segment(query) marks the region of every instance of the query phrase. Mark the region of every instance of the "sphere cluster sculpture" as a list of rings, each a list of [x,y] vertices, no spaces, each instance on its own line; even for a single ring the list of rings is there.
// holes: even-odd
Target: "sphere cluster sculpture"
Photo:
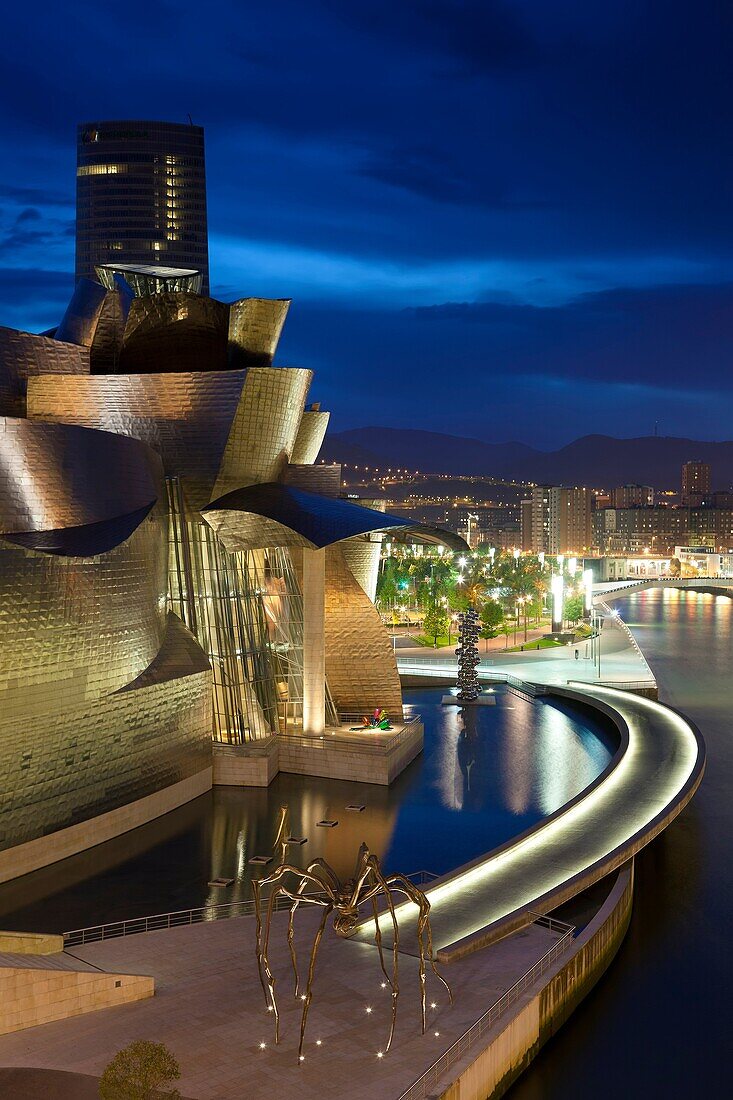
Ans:
[[[476,669],[480,662],[478,649],[479,627],[479,615],[473,607],[459,614],[459,645],[455,652],[458,659],[457,699],[464,702],[473,702],[479,697],[481,690]]]

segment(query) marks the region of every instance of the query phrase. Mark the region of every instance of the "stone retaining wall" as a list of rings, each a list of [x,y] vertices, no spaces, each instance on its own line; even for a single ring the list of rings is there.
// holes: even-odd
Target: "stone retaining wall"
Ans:
[[[557,961],[538,985],[533,986],[519,999],[515,1008],[496,1025],[483,1049],[471,1051],[452,1070],[453,1082],[443,1084],[440,1080],[428,1095],[441,1100],[498,1100],[530,1063],[544,1044],[559,1028],[599,979],[613,959],[624,937],[631,917],[634,879],[632,860],[622,868],[608,897],[594,918],[575,940],[570,950]]]
[[[3,966],[0,970],[0,1035],[100,1009],[145,999],[154,996],[154,981],[153,977],[124,974],[111,974],[94,971],[75,971]]]

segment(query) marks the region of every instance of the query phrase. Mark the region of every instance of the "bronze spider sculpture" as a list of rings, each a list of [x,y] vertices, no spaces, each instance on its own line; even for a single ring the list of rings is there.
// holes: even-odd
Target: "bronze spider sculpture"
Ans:
[[[281,897],[291,900],[287,936],[295,983],[295,997],[301,996],[303,1003],[298,1054],[300,1063],[304,1060],[303,1050],[308,1012],[310,1006],[317,954],[329,915],[334,913],[333,926],[337,935],[346,938],[353,934],[359,921],[359,908],[370,901],[375,925],[375,939],[382,971],[391,991],[391,1023],[385,1052],[389,1051],[394,1036],[399,992],[399,929],[392,892],[401,893],[418,907],[417,930],[422,1031],[426,1031],[426,958],[436,978],[446,988],[451,1006],[454,1002],[451,989],[439,972],[434,961],[430,918],[430,903],[422,890],[402,874],[383,875],[378,858],[371,853],[365,843],[359,849],[354,876],[342,882],[324,859],[316,858],[304,870],[282,863],[270,876],[252,883],[256,915],[256,948],[259,976],[268,1006],[275,1018],[275,1043],[279,1042],[279,1014],[275,991],[276,980],[269,963],[270,926],[277,899]],[[305,993],[300,996],[300,985],[294,941],[294,920],[296,911],[302,903],[322,907],[323,912],[311,951]],[[384,900],[393,925],[392,976],[388,974],[385,964],[379,917],[378,900],[381,896]],[[264,928],[262,917],[262,887],[273,886],[268,898]],[[290,875],[299,881],[290,889],[285,882]],[[306,893],[306,887],[312,887],[312,892]]]

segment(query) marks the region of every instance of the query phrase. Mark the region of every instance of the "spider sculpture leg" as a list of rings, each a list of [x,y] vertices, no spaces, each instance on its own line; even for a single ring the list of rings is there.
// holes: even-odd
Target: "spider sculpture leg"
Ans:
[[[276,898],[285,891],[283,887],[277,886],[271,893],[268,899],[267,917],[266,919],[264,937],[261,943],[258,942],[258,951],[257,955],[261,978],[264,982],[262,975],[263,969],[267,987],[266,996],[273,1010],[275,1021],[275,1043],[279,1043],[279,1014],[275,992],[276,979],[270,967],[268,953],[271,920]]]
[[[266,999],[271,1006],[275,1016],[275,1042],[279,1042],[279,1014],[275,993],[275,978],[270,968],[268,952],[271,922],[277,896],[286,896],[295,903],[305,899],[289,891],[282,883],[283,878],[290,873],[299,877],[302,883],[310,880],[323,891],[324,886],[323,882],[307,872],[283,864],[270,876],[252,884],[255,903],[256,919],[256,952],[260,979]],[[261,890],[266,884],[275,886],[268,899],[267,915],[263,933],[261,905]]]
[[[453,1006],[453,996],[450,987],[438,970],[433,955],[432,931],[430,921],[430,903],[423,893],[411,881],[401,874],[394,874],[387,880],[389,885],[394,885],[419,907],[418,924],[418,939],[420,943],[421,957],[426,954],[435,977],[440,981],[448,993],[450,1006]],[[427,950],[423,953],[423,935],[426,941]]]
[[[396,1025],[397,1011],[397,1000],[399,996],[399,928],[394,905],[388,885],[380,869],[375,857],[369,857],[371,870],[376,881],[376,885],[363,901],[371,897],[373,901],[375,916],[375,937],[381,952],[381,932],[376,907],[376,896],[381,893],[385,898],[386,904],[389,911],[393,927],[393,977],[390,983],[392,1004],[390,1032],[384,1052],[390,1051]]]
[[[385,966],[381,931],[379,923],[379,912],[377,904],[376,895],[371,898],[375,925],[375,940],[377,945],[381,969],[387,982],[388,982],[391,988],[393,984],[389,976]]]
[[[310,959],[306,989],[301,1022],[300,1037],[298,1052],[299,1062],[303,1060],[303,1048],[308,1012],[312,997],[312,988],[315,970],[315,966],[318,949],[321,941],[327,920],[334,907],[329,901],[325,906],[313,946]]]
[[[308,874],[317,882],[322,890],[329,891],[332,889],[336,891],[340,888],[341,884],[338,878],[331,867],[320,856],[311,861],[308,865],[304,874]]]
[[[294,918],[300,902],[299,898],[296,898],[291,907],[289,912],[287,936],[289,949],[294,975],[294,996],[297,998],[299,994],[299,978],[294,940]],[[296,891],[297,896],[302,894],[307,883],[307,879],[302,879]]]

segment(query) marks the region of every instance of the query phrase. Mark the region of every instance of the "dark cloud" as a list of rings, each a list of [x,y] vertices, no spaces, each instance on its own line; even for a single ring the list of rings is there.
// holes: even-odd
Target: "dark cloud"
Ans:
[[[502,192],[497,182],[478,178],[473,174],[470,163],[454,164],[438,155],[430,148],[416,149],[406,145],[387,150],[372,158],[358,170],[361,175],[439,202],[479,205],[489,209],[505,212],[548,209],[552,204],[539,198],[523,197]]]
[[[73,291],[73,273],[31,268],[0,268],[0,301],[15,306],[27,306],[32,304],[35,299],[43,302],[48,300],[66,302]]]
[[[598,293],[555,308],[489,303],[452,303],[436,307],[387,312],[334,311],[295,302],[282,340],[283,362],[302,362],[316,370],[314,397],[333,410],[339,429],[381,422],[394,427],[405,424],[492,440],[519,439],[557,447],[597,425],[618,435],[647,434],[660,419],[665,433],[698,438],[717,438],[730,436],[729,412],[733,396],[733,325],[733,284],[706,287],[684,286]]]
[[[427,51],[431,57],[449,57],[467,72],[481,76],[488,71],[511,69],[524,66],[536,60],[540,52],[537,40],[517,10],[501,0],[403,0],[399,4],[380,2],[363,5],[338,5],[338,9],[344,18],[379,38],[396,38],[416,49]],[[455,66],[450,70],[455,76]]]
[[[733,9],[714,0],[598,3],[585,0],[405,0],[401,3],[282,0],[274,6],[210,0],[203,20],[199,3],[128,0],[124,10],[80,0],[72,8],[40,0],[32,21],[23,7],[8,7],[0,50],[0,155],[6,170],[0,190],[0,264],[23,270],[0,273],[0,322],[44,328],[57,321],[65,278],[47,269],[72,265],[75,123],[90,118],[192,118],[206,126],[213,284],[226,286],[228,299],[244,293],[298,293],[286,331],[283,360],[317,368],[318,382],[344,426],[389,419],[456,431],[468,419],[475,435],[561,441],[588,428],[601,408],[616,419],[620,431],[639,431],[650,402],[680,435],[707,399],[707,435],[728,433],[731,294],[733,269],[733,98],[730,94]],[[466,391],[454,408],[442,398],[447,383]]]
[[[42,206],[73,206],[74,201],[72,189],[70,187],[67,193],[60,191],[10,185],[0,183],[0,199],[9,201],[15,204],[23,204],[30,203]]]

